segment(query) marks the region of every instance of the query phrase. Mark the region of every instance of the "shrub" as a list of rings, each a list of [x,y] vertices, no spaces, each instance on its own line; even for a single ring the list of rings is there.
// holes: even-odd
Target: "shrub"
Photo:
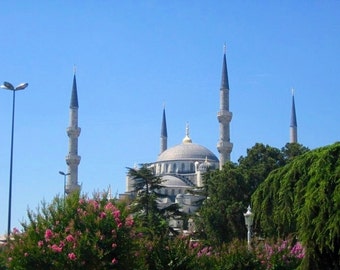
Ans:
[[[97,197],[90,199],[75,193],[67,197],[66,201],[56,197],[50,206],[43,204],[41,209],[36,215],[28,211],[29,223],[23,224],[23,231],[13,230],[12,235],[1,255],[6,259],[6,266],[10,269],[104,269],[133,269],[138,263],[138,259],[131,260],[136,250],[136,246],[133,218],[128,212],[125,204]]]

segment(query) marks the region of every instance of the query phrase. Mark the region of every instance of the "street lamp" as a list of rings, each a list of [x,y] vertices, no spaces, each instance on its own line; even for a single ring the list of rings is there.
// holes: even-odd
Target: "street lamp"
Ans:
[[[12,179],[13,159],[13,148],[14,130],[14,126],[15,106],[15,92],[19,90],[24,90],[28,85],[28,83],[22,83],[15,87],[10,83],[8,82],[4,82],[0,87],[7,90],[11,90],[13,93],[12,117],[11,141],[10,163],[10,167],[9,186],[9,195],[8,216],[8,229],[7,227],[8,236],[10,235],[11,225],[11,211],[12,191]]]
[[[66,186],[66,176],[70,175],[70,173],[64,173],[63,171],[59,171],[59,175],[60,174],[64,176],[64,198],[65,200]]]
[[[250,205],[249,205],[245,214],[244,212],[245,224],[247,228],[247,237],[248,249],[252,248],[251,247],[251,227],[253,224],[254,217],[254,213],[251,212],[251,208]]]

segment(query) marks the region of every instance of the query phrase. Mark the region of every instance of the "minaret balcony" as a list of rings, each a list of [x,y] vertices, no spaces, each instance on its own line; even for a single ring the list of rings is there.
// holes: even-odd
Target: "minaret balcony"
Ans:
[[[81,130],[79,127],[68,127],[67,129],[67,133],[68,137],[75,138],[79,137]]]
[[[81,157],[78,155],[67,155],[66,157],[66,161],[67,165],[79,165],[80,163]]]
[[[229,142],[219,141],[217,144],[217,148],[219,153],[231,152],[233,147],[233,144]]]
[[[217,115],[218,121],[221,123],[227,123],[231,121],[232,117],[232,113],[228,111],[224,110],[220,111],[219,111]]]

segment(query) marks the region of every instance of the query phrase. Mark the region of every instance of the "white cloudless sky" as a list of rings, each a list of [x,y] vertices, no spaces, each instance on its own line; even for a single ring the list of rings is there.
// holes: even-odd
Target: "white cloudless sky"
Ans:
[[[295,89],[299,142],[312,149],[339,141],[340,97],[340,1],[155,1],[64,0],[38,1],[12,1],[2,0],[1,4],[0,51],[0,81],[8,81],[15,85],[28,81],[29,88],[16,93],[13,173],[12,227],[17,227],[26,216],[26,208],[36,209],[42,200],[50,202],[54,196],[63,194],[63,178],[57,171],[67,171],[65,160],[68,149],[66,130],[69,124],[69,110],[74,64],[77,68],[77,75],[79,107],[79,125],[82,130],[79,139],[79,154],[82,158],[79,167],[79,179],[83,192],[90,194],[111,187],[113,195],[124,192],[127,167],[156,160],[160,150],[160,134],[163,103],[166,107],[168,130],[168,148],[182,142],[186,123],[190,124],[190,135],[193,141],[206,147],[218,155],[216,148],[219,131],[217,118],[223,51],[223,44],[227,43],[227,57],[230,91],[230,110],[233,114],[231,125],[232,161],[235,161],[257,142],[280,148],[288,142],[291,106],[291,88]],[[1,89],[0,97],[0,234],[7,230],[12,93]]]

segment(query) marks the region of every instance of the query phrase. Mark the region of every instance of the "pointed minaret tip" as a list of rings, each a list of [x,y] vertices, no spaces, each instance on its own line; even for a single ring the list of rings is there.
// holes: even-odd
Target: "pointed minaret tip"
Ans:
[[[76,69],[77,69],[75,64],[74,63],[73,70],[73,74],[76,75]]]
[[[163,151],[167,150],[167,136],[168,138],[167,131],[166,117],[165,110],[165,102],[163,105],[163,111],[161,127],[161,135],[160,140],[161,138],[160,145],[160,153],[165,152]]]
[[[292,89],[292,100],[291,115],[291,120],[290,127],[297,127],[297,120],[296,115],[295,102],[294,93],[294,89]]]
[[[298,142],[297,137],[297,121],[296,117],[295,102],[294,95],[294,91],[292,88],[292,104],[291,115],[290,132],[290,143],[296,143]]]
[[[226,42],[225,41],[223,48],[223,52],[225,56],[226,53],[226,48],[227,50],[226,46]]]
[[[229,91],[229,86],[228,73],[227,69],[226,52],[226,44],[224,44],[224,52],[223,57],[222,72],[221,89],[228,89]]]
[[[78,100],[77,87],[76,78],[76,74],[74,73],[72,89],[71,99],[70,104],[70,108],[77,108],[79,107]]]

